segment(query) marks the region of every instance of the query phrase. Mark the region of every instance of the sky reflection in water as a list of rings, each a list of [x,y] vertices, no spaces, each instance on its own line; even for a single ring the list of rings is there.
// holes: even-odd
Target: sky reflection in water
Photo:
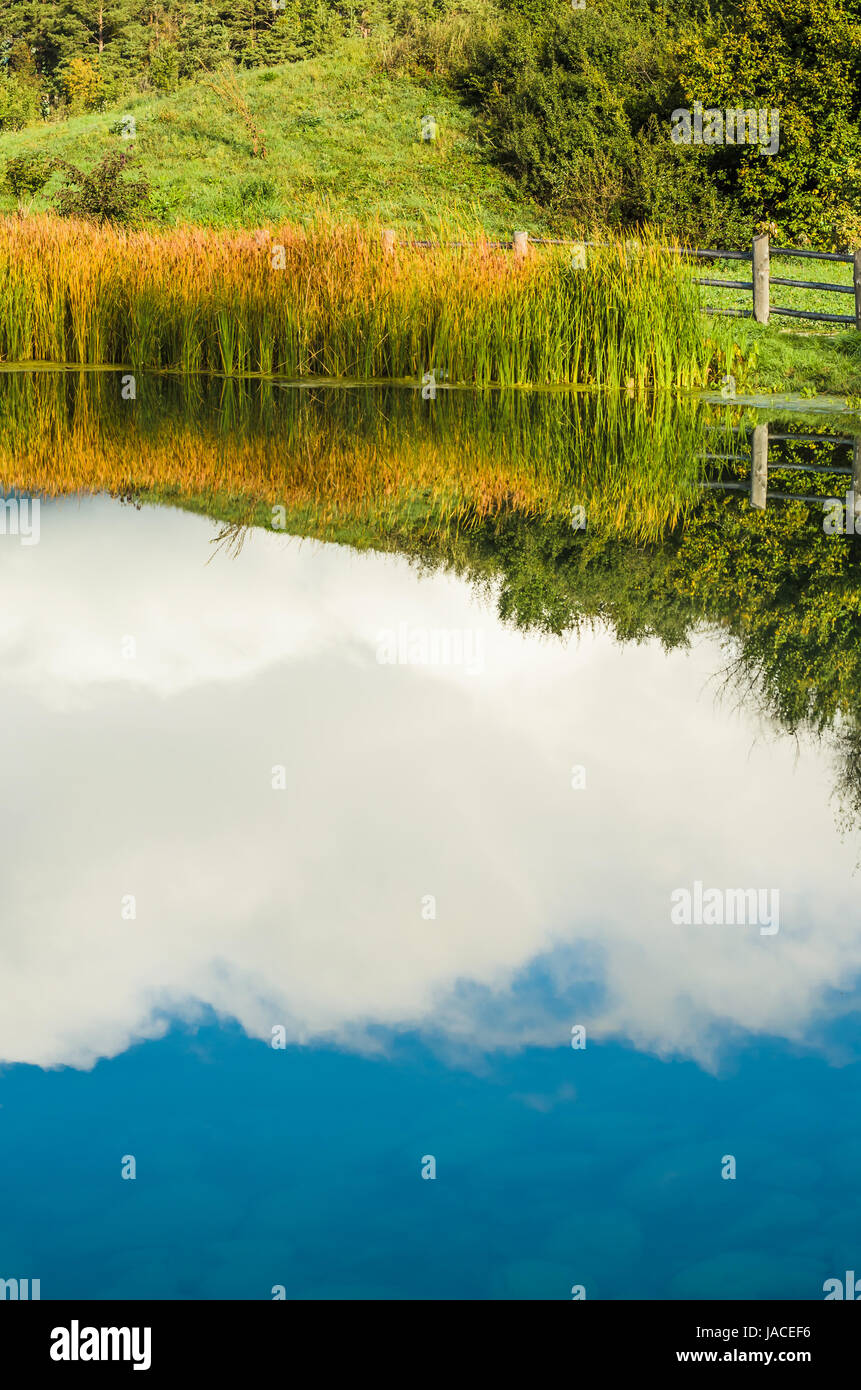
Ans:
[[[41,1277],[43,1296],[265,1297],[280,1282],[291,1297],[567,1297],[576,1282],[592,1297],[822,1297],[822,1281],[858,1264],[861,1220],[853,1183],[861,1155],[855,1003],[861,952],[855,842],[836,833],[828,752],[770,731],[720,683],[727,653],[705,632],[683,653],[621,644],[603,629],[560,643],[507,630],[465,583],[442,575],[421,578],[402,559],[255,533],[237,558],[212,550],[213,522],[154,507],[137,512],[100,498],[44,505],[39,547],[3,546],[0,682],[6,730],[0,1051],[2,1075],[0,1170],[21,1197],[0,1219],[6,1276]],[[780,931],[671,925],[670,893],[693,884],[780,887]],[[473,634],[481,667],[378,663],[380,633],[403,625]],[[124,1153],[137,1156],[136,1182],[119,1180]],[[738,1180],[720,1180],[723,1154],[737,1156]],[[436,1155],[437,1181],[420,1180],[422,1155]],[[587,1049],[569,1047],[573,1023],[587,1025]],[[123,895],[135,894],[137,920],[121,920]],[[286,1028],[287,1050],[268,1047],[274,1025]],[[286,790],[271,789],[272,766],[285,766]],[[586,767],[586,789],[571,788],[573,765]]]

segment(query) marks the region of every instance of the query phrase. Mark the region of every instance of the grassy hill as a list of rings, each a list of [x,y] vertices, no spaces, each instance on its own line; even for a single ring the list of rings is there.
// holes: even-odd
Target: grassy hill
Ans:
[[[239,226],[284,221],[305,221],[325,207],[335,219],[378,219],[417,232],[443,214],[481,225],[489,232],[510,234],[515,227],[537,232],[548,225],[539,210],[524,200],[504,177],[481,158],[473,116],[448,90],[400,76],[392,78],[374,67],[361,41],[345,41],[334,55],[240,73],[237,81],[253,118],[265,136],[267,157],[253,157],[251,140],[240,117],[208,84],[205,76],[167,96],[139,96],[116,108],[46,125],[42,123],[0,136],[0,161],[24,150],[42,149],[88,168],[110,149],[133,151],[153,188],[152,207],[163,223],[192,222],[215,226]],[[135,117],[136,137],[128,140],[110,130],[126,113]],[[439,135],[434,143],[421,142],[421,117],[432,113]],[[49,206],[54,180],[33,209]],[[13,210],[14,199],[2,193],[0,211]]]
[[[253,140],[240,114],[212,88],[205,72],[168,95],[137,95],[112,108],[0,134],[0,163],[22,151],[42,150],[88,169],[110,150],[133,152],[152,189],[151,213],[162,226],[192,223],[223,229],[307,222],[324,212],[334,221],[383,222],[406,233],[425,234],[442,221],[508,238],[516,228],[535,234],[567,229],[567,222],[539,208],[483,156],[476,118],[443,80],[386,73],[377,62],[378,50],[357,39],[344,39],[330,55],[236,72],[237,85],[266,144],[266,158],[254,157]],[[821,391],[861,396],[861,335],[776,321],[767,330],[739,321],[737,334],[746,356],[751,353],[751,382],[760,389]],[[835,296],[783,289],[780,304],[832,311]],[[849,267],[817,266],[817,278],[850,282]],[[56,174],[42,196],[34,200],[33,211],[50,208],[60,180]],[[431,143],[421,141],[421,118],[429,113],[435,119],[439,138]],[[135,139],[124,139],[117,130],[125,116],[134,117]],[[0,189],[0,214],[15,211],[13,194]],[[772,274],[798,276],[797,264],[775,265]],[[722,294],[714,301],[729,308],[734,296]]]

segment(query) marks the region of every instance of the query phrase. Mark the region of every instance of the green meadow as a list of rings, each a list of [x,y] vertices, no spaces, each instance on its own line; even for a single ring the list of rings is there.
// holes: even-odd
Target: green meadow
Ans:
[[[167,226],[182,223],[229,228],[311,221],[325,210],[333,221],[383,221],[413,234],[435,228],[442,218],[460,217],[482,226],[489,235],[510,236],[515,229],[546,230],[550,220],[480,155],[475,118],[459,99],[440,85],[384,73],[360,40],[345,41],[336,54],[236,74],[237,84],[265,137],[266,157],[256,157],[241,121],[203,76],[167,95],[137,94],[109,110],[79,114],[65,121],[0,133],[0,160],[39,147],[86,168],[117,147],[134,154],[153,187],[151,210],[156,223]],[[433,113],[438,127],[435,143],[421,140],[422,115]],[[126,114],[135,118],[135,139],[125,139],[112,128]],[[34,211],[49,207],[57,180],[33,201]],[[0,209],[15,210],[15,200],[7,189],[0,200]]]

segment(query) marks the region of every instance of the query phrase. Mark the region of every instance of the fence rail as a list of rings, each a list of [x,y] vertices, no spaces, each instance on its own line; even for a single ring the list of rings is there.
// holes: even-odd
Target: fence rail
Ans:
[[[771,248],[767,233],[754,236],[750,251],[690,248],[679,246],[656,248],[691,259],[738,260],[752,263],[752,277],[749,281],[696,277],[697,285],[724,290],[751,290],[752,309],[703,306],[705,312],[745,317],[752,316],[756,322],[767,324],[771,315],[850,325],[861,331],[861,251],[850,253],[819,252],[802,248]],[[772,277],[770,273],[771,254],[782,257],[844,263],[853,265],[853,285],[846,285]],[[850,315],[774,306],[770,302],[771,284],[783,287],[854,296],[854,314]],[[511,241],[489,241],[483,244],[490,249],[511,249],[518,258],[526,257],[530,246],[563,246],[596,247],[605,243],[579,242],[572,239],[532,238],[525,232],[516,232]],[[442,244],[452,247],[464,247],[472,243],[454,241],[445,243],[417,240],[398,243],[393,228],[382,231],[382,244],[385,255],[394,255],[397,243],[415,249],[429,249]]]
[[[768,235],[762,234],[753,238],[750,251],[690,250],[682,254],[711,259],[741,260],[752,263],[752,277],[750,281],[697,277],[697,283],[711,288],[731,290],[750,290],[752,295],[752,310],[726,309],[704,305],[706,312],[724,313],[746,316],[752,315],[755,321],[767,324],[771,315],[849,325],[861,330],[861,251],[850,254],[821,252],[800,248],[771,248]],[[844,285],[821,281],[807,281],[770,275],[771,254],[788,259],[794,258],[843,263],[853,265],[853,285]],[[771,285],[820,292],[854,296],[854,313],[850,315],[793,308],[771,304]]]

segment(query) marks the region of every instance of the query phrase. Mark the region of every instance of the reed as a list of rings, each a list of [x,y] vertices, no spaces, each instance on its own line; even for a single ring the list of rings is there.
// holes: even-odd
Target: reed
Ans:
[[[729,348],[703,336],[696,288],[677,263],[646,236],[633,255],[622,242],[589,252],[587,269],[574,269],[569,249],[532,250],[523,261],[473,235],[466,247],[398,248],[394,256],[384,257],[378,231],[324,223],[276,228],[269,237],[247,232],[228,234],[196,228],[129,232],[44,217],[0,218],[0,360],[102,365],[243,377],[253,374],[411,380],[432,368],[456,382],[478,385],[578,384],[612,388],[683,389],[704,385]]]

